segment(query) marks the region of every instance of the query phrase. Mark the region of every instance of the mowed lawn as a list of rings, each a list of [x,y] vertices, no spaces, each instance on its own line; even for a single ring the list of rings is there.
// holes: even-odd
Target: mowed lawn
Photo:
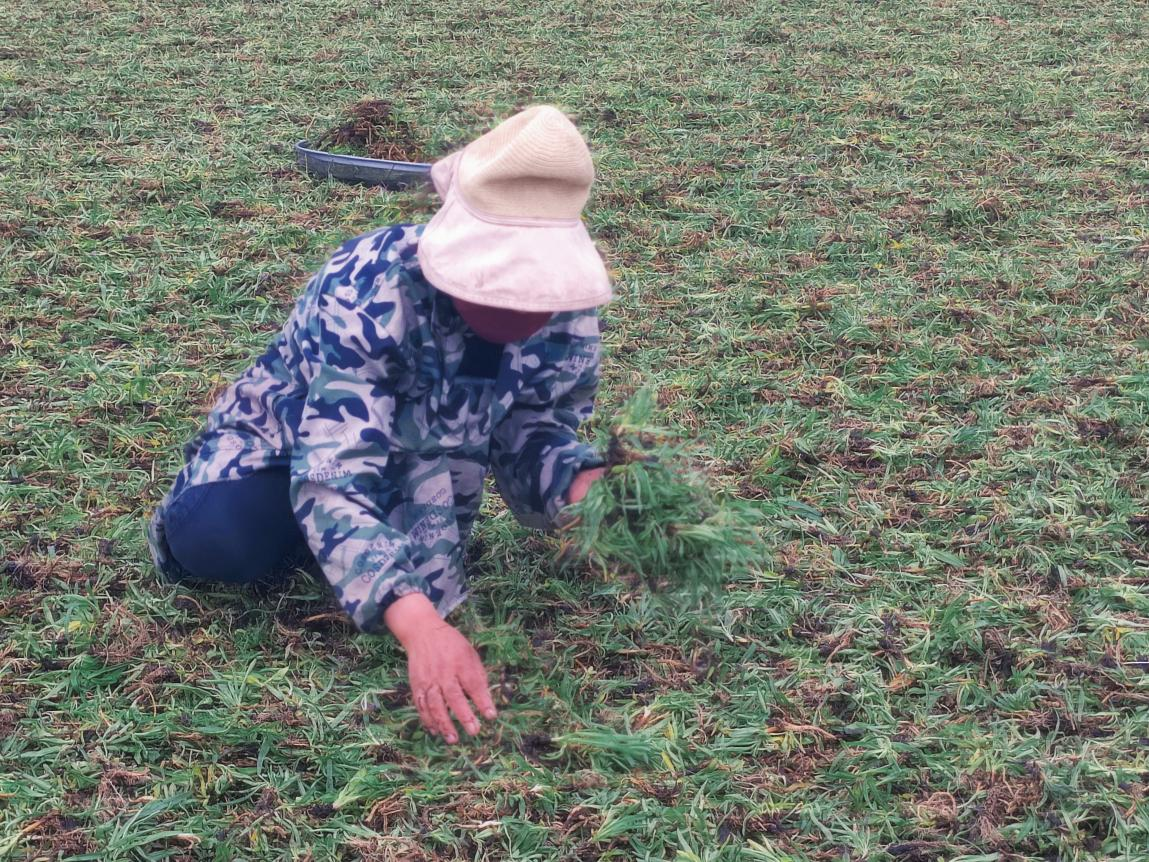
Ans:
[[[119,860],[895,860],[1144,860],[1149,852],[1149,6],[1135,0],[794,0],[319,2],[2,0],[0,39],[0,858]],[[316,182],[294,170],[291,144],[319,134],[366,97],[392,100],[434,159],[524,104],[552,101],[571,112],[593,145],[600,177],[588,219],[615,275],[619,300],[605,312],[604,419],[640,386],[654,386],[666,420],[691,441],[716,483],[761,506],[769,556],[703,609],[674,605],[593,573],[561,570],[553,539],[521,529],[493,497],[471,551],[475,596],[457,620],[484,650],[502,715],[479,739],[448,749],[419,730],[396,646],[348,630],[322,588],[301,578],[288,595],[196,594],[156,582],[142,533],[213,393],[264,348],[306,277],[342,239],[392,221],[428,219],[434,199]]]

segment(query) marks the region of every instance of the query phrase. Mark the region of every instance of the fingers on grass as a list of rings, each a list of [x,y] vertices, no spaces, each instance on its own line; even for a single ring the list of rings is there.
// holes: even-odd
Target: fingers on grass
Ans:
[[[415,695],[414,702],[421,724],[427,731],[433,735],[437,735],[437,729],[433,718],[428,708],[428,697],[426,693],[419,693]]]
[[[479,730],[479,723],[471,709],[464,691],[457,682],[452,682],[444,686],[443,691],[444,698],[451,712],[470,736],[476,735]]]
[[[476,654],[473,666],[460,675],[460,682],[463,689],[483,717],[489,720],[494,719],[497,714],[490,692],[486,672]]]
[[[437,686],[428,690],[426,702],[434,726],[449,744],[455,744],[458,740],[457,732],[448,712],[441,689]]]

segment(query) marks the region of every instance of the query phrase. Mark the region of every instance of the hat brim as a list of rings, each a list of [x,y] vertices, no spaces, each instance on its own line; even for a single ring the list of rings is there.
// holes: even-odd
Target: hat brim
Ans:
[[[446,164],[435,180],[445,202],[421,234],[417,254],[424,275],[435,287],[455,297],[486,306],[529,312],[556,312],[582,310],[605,304],[613,297],[605,264],[580,219],[541,219],[496,217],[476,211],[465,202],[451,176],[454,164]]]

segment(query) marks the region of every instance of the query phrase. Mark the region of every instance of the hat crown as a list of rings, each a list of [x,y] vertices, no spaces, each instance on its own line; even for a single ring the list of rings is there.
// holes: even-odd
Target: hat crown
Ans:
[[[576,219],[580,217],[594,179],[594,169],[589,150],[579,131],[567,116],[555,107],[542,105],[521,112],[474,141],[463,150],[459,165],[458,188],[465,201],[473,208],[495,216],[552,219]]]
[[[437,290],[482,306],[522,311],[561,312],[589,309],[609,301],[612,293],[608,271],[580,216],[595,175],[587,145],[571,121],[554,106],[537,106],[516,115],[454,154],[434,163],[430,178],[444,202],[421,235],[417,253],[423,275]]]

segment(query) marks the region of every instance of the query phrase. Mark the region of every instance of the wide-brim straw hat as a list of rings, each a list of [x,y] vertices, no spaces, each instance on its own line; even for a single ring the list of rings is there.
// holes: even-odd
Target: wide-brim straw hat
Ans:
[[[592,308],[610,301],[612,293],[608,272],[580,217],[595,175],[589,150],[579,131],[563,112],[551,106],[536,106],[515,115],[458,152],[435,163],[430,174],[443,203],[422,234],[417,252],[424,275],[435,287],[455,297],[486,306],[532,312],[558,312]]]

